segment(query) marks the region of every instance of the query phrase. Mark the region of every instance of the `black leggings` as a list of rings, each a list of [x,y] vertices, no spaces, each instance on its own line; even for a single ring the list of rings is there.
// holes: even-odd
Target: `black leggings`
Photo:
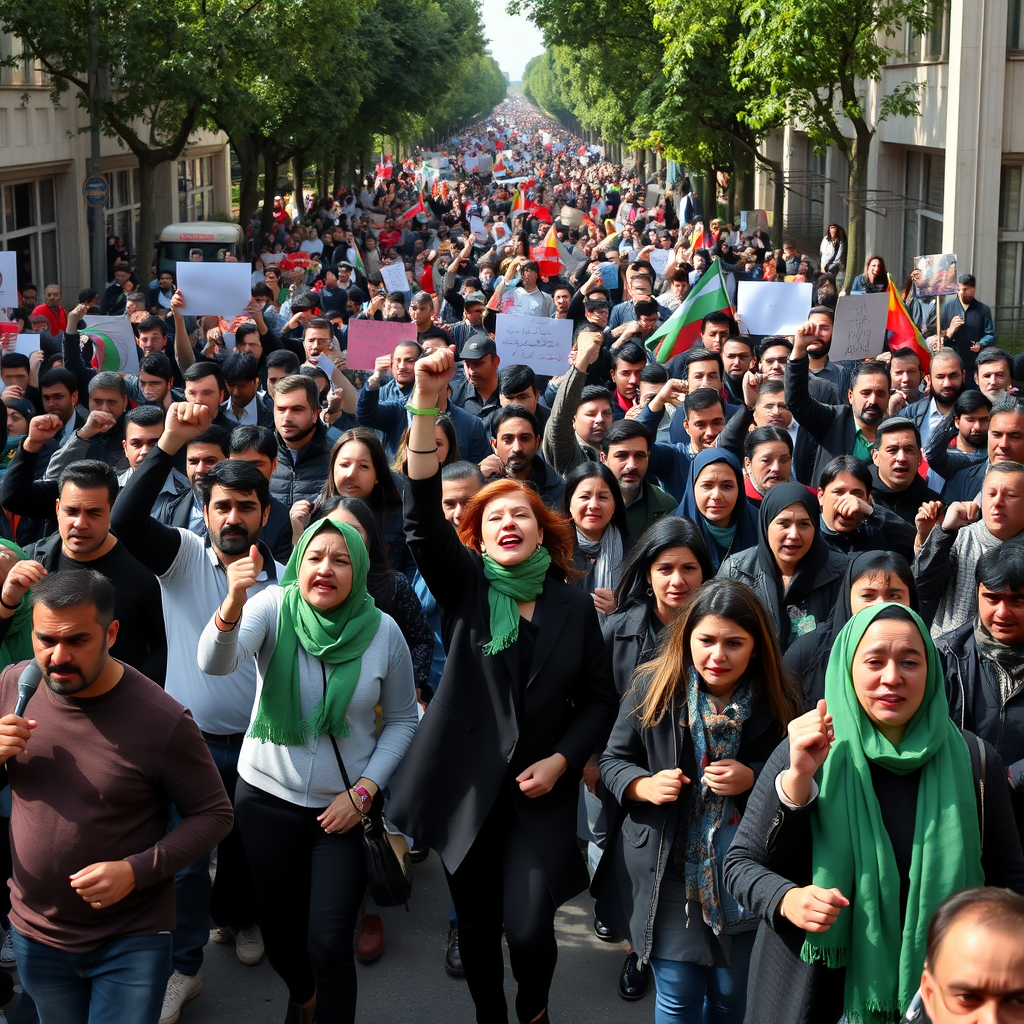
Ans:
[[[503,927],[512,969],[518,988],[515,1004],[518,1021],[531,1022],[546,1006],[557,959],[554,920],[556,910],[537,853],[517,814],[510,792],[505,787],[487,816],[474,843],[455,872],[447,877],[458,920],[460,950],[478,1024],[504,1024],[509,1018],[504,992],[504,961],[501,945]]]
[[[236,790],[235,813],[257,889],[262,931],[268,960],[287,985],[291,1001],[301,1005],[316,995],[318,1024],[354,1024],[357,986],[353,947],[354,930],[366,884],[366,875],[361,827],[342,833],[326,834],[316,819],[324,808],[307,808],[276,798],[239,779]]]

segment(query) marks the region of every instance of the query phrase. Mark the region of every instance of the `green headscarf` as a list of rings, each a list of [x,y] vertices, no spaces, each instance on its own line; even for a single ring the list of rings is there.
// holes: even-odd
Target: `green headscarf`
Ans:
[[[540,593],[551,561],[551,555],[545,547],[541,546],[523,562],[507,567],[502,565],[486,554],[482,555],[485,577],[489,583],[488,593],[491,640],[483,646],[483,652],[488,655],[494,655],[512,645],[518,639],[519,619],[518,602],[534,601]]]
[[[852,902],[825,933],[807,933],[801,956],[805,961],[846,968],[844,1009],[851,1024],[889,1024],[906,1010],[918,987],[925,956],[929,920],[940,902],[955,891],[984,884],[978,814],[970,755],[961,733],[950,720],[939,656],[924,624],[914,612],[900,605],[882,604],[863,609],[851,618],[834,641],[826,675],[825,698],[834,721],[835,741],[820,773],[820,791],[812,821],[813,884],[838,889]],[[855,694],[850,670],[856,649],[866,631],[883,609],[897,607],[912,618],[922,636],[927,656],[927,679],[923,701],[896,748],[875,728]],[[870,776],[872,763],[900,775],[920,769],[908,897],[904,925],[900,928],[900,877]]]
[[[307,528],[295,547],[280,583],[283,591],[276,636],[276,645],[265,675],[258,710],[248,734],[263,741],[281,745],[303,745],[308,739],[325,733],[343,737],[349,733],[345,715],[360,676],[362,655],[377,633],[382,614],[364,588],[370,559],[359,532],[351,525],[324,518]],[[312,539],[324,529],[336,529],[343,535],[352,562],[352,588],[348,597],[334,608],[321,612],[302,597],[297,583],[298,569]],[[301,713],[298,647],[329,666],[326,696],[303,719]]]
[[[22,598],[4,637],[0,642],[0,668],[35,657],[31,639],[32,611],[30,597],[31,591],[28,591]],[[29,557],[22,548],[12,541],[0,538],[1,545],[15,552],[20,560],[25,560]]]

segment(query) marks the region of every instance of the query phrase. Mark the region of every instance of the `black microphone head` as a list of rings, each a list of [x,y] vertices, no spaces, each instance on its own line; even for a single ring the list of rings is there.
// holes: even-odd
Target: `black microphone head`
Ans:
[[[33,658],[24,668],[18,680],[18,698],[14,714],[22,716],[27,703],[38,687],[42,677],[42,671],[37,662]]]

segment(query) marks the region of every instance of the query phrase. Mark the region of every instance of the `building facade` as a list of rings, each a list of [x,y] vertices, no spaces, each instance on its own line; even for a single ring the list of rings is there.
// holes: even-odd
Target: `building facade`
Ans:
[[[833,148],[825,155],[814,154],[799,126],[790,126],[769,140],[770,156],[783,159],[786,175],[786,235],[794,235],[814,254],[829,222],[846,223],[848,202],[862,202],[866,209],[866,252],[883,254],[894,279],[901,284],[916,255],[956,252],[959,271],[976,275],[978,299],[994,307],[1000,343],[1020,349],[1024,342],[1024,0],[933,0],[933,25],[928,34],[898,41],[907,55],[883,69],[881,81],[864,83],[868,109],[876,112],[881,97],[905,80],[921,84],[919,117],[891,119],[880,124],[872,144],[867,196],[847,196],[847,161]],[[759,172],[757,186],[758,206],[771,210],[774,184]]]
[[[67,91],[60,106],[51,104],[49,78],[31,61],[0,71],[0,249],[17,251],[19,280],[36,282],[41,294],[44,283],[60,283],[67,308],[80,289],[89,286],[89,211],[81,189],[89,174],[90,140],[87,111],[78,105],[74,91]],[[226,135],[197,131],[178,161],[166,163],[156,171],[156,221],[158,229],[169,222],[230,216],[231,206],[230,158]],[[132,252],[136,251],[140,204],[137,158],[115,138],[102,138],[102,171],[109,188],[102,229],[105,236],[118,235]],[[9,36],[0,35],[0,55],[9,56],[20,48]]]

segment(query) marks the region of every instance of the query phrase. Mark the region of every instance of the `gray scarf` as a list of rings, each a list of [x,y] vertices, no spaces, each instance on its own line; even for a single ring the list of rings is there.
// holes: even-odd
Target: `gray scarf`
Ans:
[[[614,590],[620,578],[623,559],[623,545],[621,536],[614,523],[610,523],[603,532],[599,541],[592,541],[587,538],[576,528],[578,549],[588,557],[596,560],[588,575],[592,590],[603,589]]]
[[[1005,705],[1008,700],[1024,682],[1024,643],[1009,645],[1001,643],[994,639],[981,623],[980,618],[976,618],[974,634],[980,657],[991,661],[999,686],[1001,704]]]

